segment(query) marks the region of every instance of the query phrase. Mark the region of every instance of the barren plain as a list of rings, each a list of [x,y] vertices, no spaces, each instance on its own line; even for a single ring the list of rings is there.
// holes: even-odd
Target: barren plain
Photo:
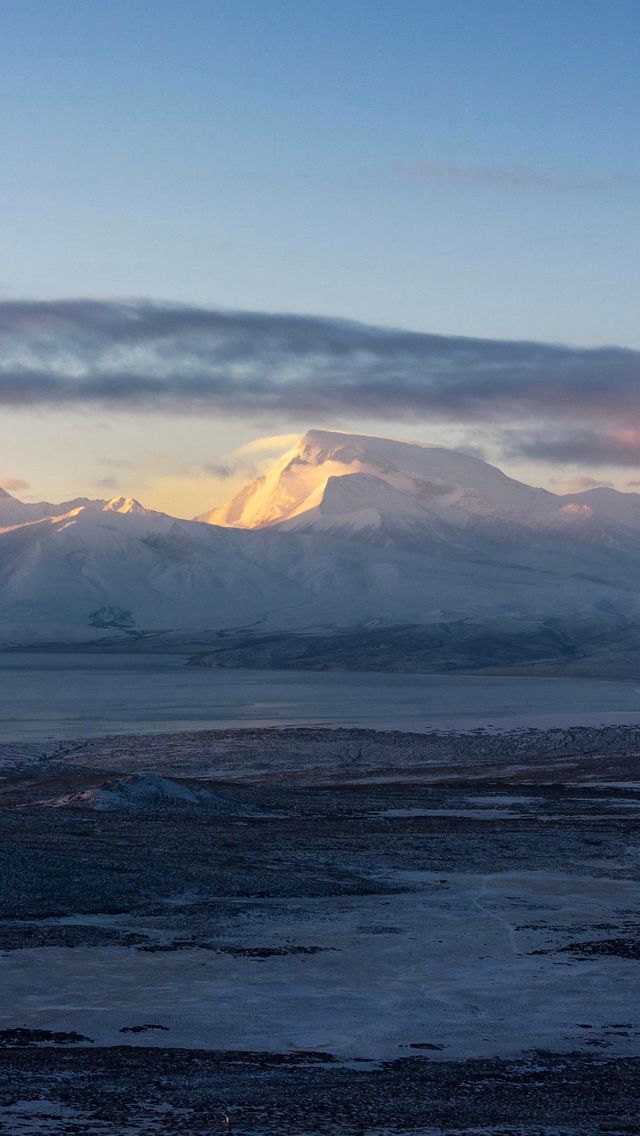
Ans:
[[[639,729],[614,726],[545,730],[396,733],[354,729],[252,729],[112,737],[4,746],[0,800],[3,891],[0,897],[0,972],[3,994],[0,1033],[0,1131],[15,1134],[115,1136],[222,1133],[227,1112],[237,1136],[258,1134],[515,1133],[519,1136],[640,1132],[640,838]]]

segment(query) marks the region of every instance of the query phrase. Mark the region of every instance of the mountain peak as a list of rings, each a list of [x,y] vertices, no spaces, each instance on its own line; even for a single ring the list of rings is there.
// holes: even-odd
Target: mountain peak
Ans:
[[[310,448],[318,446],[325,447],[330,450],[345,445],[363,449],[382,446],[389,446],[402,448],[435,449],[444,448],[432,443],[391,439],[381,435],[356,434],[349,432],[327,429],[310,428],[300,439],[298,445],[301,449]]]
[[[327,430],[311,429],[261,477],[246,487],[227,504],[197,518],[210,524],[251,529],[311,522],[318,513],[335,513],[337,501],[351,501],[358,503],[357,513],[368,510],[370,515],[398,508],[406,517],[408,501],[417,501],[421,517],[427,500],[440,502],[449,494],[449,502],[459,506],[462,498],[466,498],[470,511],[483,514],[521,509],[524,494],[530,504],[551,497],[545,491],[522,485],[479,458],[435,445]],[[335,479],[360,478],[348,493],[336,493]]]
[[[145,515],[147,511],[142,504],[135,499],[119,496],[111,499],[102,505],[102,511],[107,512],[115,512],[123,514],[128,514]]]

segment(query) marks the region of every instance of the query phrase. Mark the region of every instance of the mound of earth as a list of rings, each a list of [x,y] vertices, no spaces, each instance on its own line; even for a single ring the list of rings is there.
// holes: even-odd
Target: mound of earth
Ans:
[[[101,811],[115,810],[138,811],[187,807],[204,809],[226,815],[243,815],[254,811],[239,802],[197,785],[188,785],[181,782],[155,775],[133,775],[122,779],[106,781],[102,785],[62,796],[42,803],[49,807],[90,809]]]

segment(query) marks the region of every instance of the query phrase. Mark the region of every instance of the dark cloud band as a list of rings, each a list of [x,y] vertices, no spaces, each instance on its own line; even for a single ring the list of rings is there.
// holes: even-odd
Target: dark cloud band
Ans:
[[[516,434],[508,430],[503,437],[503,450],[507,457],[553,463],[565,463],[581,465],[608,467],[636,467],[640,465],[640,430],[622,429],[617,431],[580,429],[561,432],[536,432]]]
[[[338,320],[276,314],[229,312],[157,303],[73,300],[53,302],[0,302],[0,404],[9,407],[92,405],[124,410],[176,410],[190,414],[207,410],[224,415],[275,414],[303,424],[333,422],[342,416],[387,419],[429,418],[444,421],[496,423],[605,420],[610,423],[640,421],[640,352],[616,347],[586,349],[530,342],[500,341],[425,334],[362,325]]]

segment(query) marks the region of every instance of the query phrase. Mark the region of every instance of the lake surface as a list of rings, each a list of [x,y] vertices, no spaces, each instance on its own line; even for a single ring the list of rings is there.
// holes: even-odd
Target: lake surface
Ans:
[[[177,656],[154,656],[17,653],[0,655],[0,741],[33,741],[119,733],[139,733],[267,725],[300,725],[356,726],[408,730],[490,727],[501,728],[640,723],[640,683],[634,680],[453,676],[364,673],[329,673],[199,669],[185,666],[185,659]]]

